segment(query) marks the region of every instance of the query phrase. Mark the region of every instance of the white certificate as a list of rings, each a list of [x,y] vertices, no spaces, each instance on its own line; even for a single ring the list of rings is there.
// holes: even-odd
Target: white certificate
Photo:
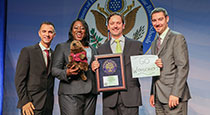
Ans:
[[[156,55],[139,55],[135,56],[131,56],[130,58],[131,60],[132,74],[133,78],[149,77],[154,76],[159,76],[160,74],[160,69],[155,63],[155,62],[158,58],[158,56]]]
[[[118,75],[114,75],[110,76],[103,76],[103,83],[105,87],[114,86],[120,85],[119,84],[118,80],[119,81],[118,79]]]

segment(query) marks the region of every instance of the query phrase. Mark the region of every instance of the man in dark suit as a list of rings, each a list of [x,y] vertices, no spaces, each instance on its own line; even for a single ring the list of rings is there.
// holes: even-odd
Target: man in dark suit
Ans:
[[[43,22],[40,26],[39,32],[38,33],[41,40],[40,42],[32,46],[22,48],[21,53],[20,53],[16,69],[15,82],[15,84],[17,92],[19,98],[17,107],[20,108],[23,115],[52,115],[53,106],[54,98],[53,93],[54,83],[54,79],[51,74],[51,61],[52,53],[53,53],[50,47],[51,42],[55,36],[56,34],[54,27],[54,25],[50,22]]]
[[[169,17],[166,10],[163,8],[155,8],[151,13],[151,18],[153,26],[159,35],[158,39],[157,39],[153,42],[151,51],[153,55],[158,55],[159,59],[156,60],[156,65],[161,68],[160,71],[160,76],[157,76],[153,77],[152,82],[150,101],[151,106],[156,108],[156,115],[187,115],[187,104],[189,99],[191,98],[187,82],[187,78],[189,70],[189,63],[187,45],[185,39],[183,35],[177,32],[170,30],[168,26]]]
[[[108,23],[108,31],[109,29],[111,35],[111,39],[107,42],[102,45],[98,48],[98,53],[101,54],[122,53],[124,61],[124,66],[127,90],[123,91],[103,92],[103,114],[106,115],[138,115],[139,113],[139,106],[142,105],[141,94],[140,84],[137,78],[132,78],[131,67],[131,63],[130,56],[135,55],[142,55],[143,53],[143,47],[141,42],[127,38],[127,37],[123,36],[123,30],[125,26],[123,16],[120,15],[116,13],[112,13],[108,18],[107,25]],[[97,69],[100,66],[97,60],[92,65],[93,70]],[[119,40],[120,45],[116,45],[118,44],[116,40]],[[120,49],[118,49],[118,46],[120,46]]]

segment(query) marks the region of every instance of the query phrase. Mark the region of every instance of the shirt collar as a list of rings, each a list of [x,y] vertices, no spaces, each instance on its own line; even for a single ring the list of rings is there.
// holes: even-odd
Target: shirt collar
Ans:
[[[124,42],[125,38],[123,35],[119,38],[117,38],[121,41],[119,42]],[[111,44],[115,43],[115,39],[113,38],[111,38],[111,43],[110,41]]]
[[[161,39],[164,39],[169,30],[169,27],[167,27],[164,32],[160,35],[159,35]]]
[[[40,41],[39,45],[42,51],[46,50],[50,50],[50,46],[49,48],[44,47],[41,43]]]

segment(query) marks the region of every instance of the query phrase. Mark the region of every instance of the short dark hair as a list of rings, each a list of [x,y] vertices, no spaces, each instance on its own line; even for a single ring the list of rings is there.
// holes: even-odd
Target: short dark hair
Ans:
[[[152,16],[154,13],[163,12],[165,16],[165,17],[169,15],[168,14],[167,10],[161,7],[156,7],[158,8],[153,9],[150,14],[150,15],[152,19]]]
[[[81,42],[84,46],[88,46],[89,44],[90,37],[88,24],[87,24],[85,20],[81,19],[77,18],[79,19],[74,20],[71,25],[69,32],[69,40],[68,41],[70,42],[74,40],[72,33],[73,25],[76,23],[74,22],[80,21],[84,27],[85,29],[85,35]]]
[[[55,27],[53,23],[48,21],[45,21],[40,24],[40,29],[43,24],[49,25],[52,25],[54,29],[54,33],[55,31]]]
[[[116,12],[113,12],[108,16],[107,21],[107,26],[111,17],[116,15],[121,17],[123,25],[125,23],[124,20],[124,16]]]

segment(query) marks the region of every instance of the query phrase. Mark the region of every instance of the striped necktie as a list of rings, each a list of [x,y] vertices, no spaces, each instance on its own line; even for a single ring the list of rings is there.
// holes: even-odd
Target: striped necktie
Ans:
[[[158,37],[157,42],[157,54],[160,49],[161,45],[161,39],[162,38]]]

